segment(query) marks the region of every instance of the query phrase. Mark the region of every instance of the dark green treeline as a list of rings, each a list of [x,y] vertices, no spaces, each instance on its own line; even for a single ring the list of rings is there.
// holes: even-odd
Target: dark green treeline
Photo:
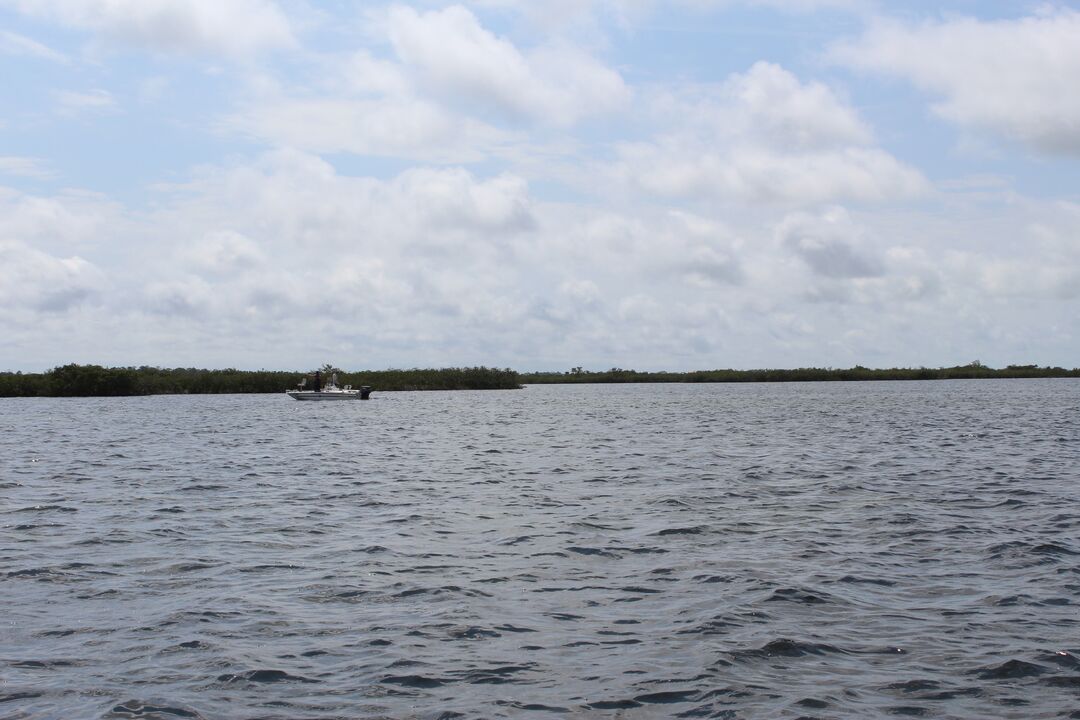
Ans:
[[[578,367],[565,372],[540,372],[521,374],[509,369],[495,369],[487,367],[366,371],[349,373],[324,365],[323,373],[339,372],[339,384],[368,385],[379,391],[490,389],[517,389],[523,384],[587,383],[701,383],[956,379],[1080,377],[1080,370],[1030,365],[1012,365],[997,370],[975,362],[967,365],[943,368],[915,368],[872,369],[859,366],[849,369],[820,368],[698,371],[684,373],[662,372],[644,372],[615,368],[605,371],[589,371]],[[293,388],[306,373],[278,371],[211,370],[188,368],[165,369],[152,367],[107,368],[95,365],[68,364],[42,373],[0,373],[0,397],[69,396],[119,396],[169,394],[274,393]]]
[[[1067,370],[1059,367],[1041,367],[1034,365],[1010,365],[1002,369],[993,369],[976,361],[967,365],[942,368],[908,368],[874,369],[858,366],[849,369],[815,368],[736,370],[731,369],[700,371],[683,373],[661,372],[642,372],[617,368],[597,372],[584,370],[578,367],[566,372],[542,372],[523,374],[519,378],[523,384],[576,383],[664,383],[669,382],[692,383],[780,382],[971,379],[1080,377],[1080,369]]]
[[[67,396],[118,396],[170,394],[276,393],[295,388],[298,382],[307,373],[275,371],[208,370],[189,368],[166,369],[151,367],[107,368],[95,365],[68,364],[42,373],[0,373],[0,397]],[[519,375],[511,369],[471,368],[423,369],[370,371],[349,373],[338,370],[340,385],[369,385],[380,391],[417,390],[513,389],[520,388]]]

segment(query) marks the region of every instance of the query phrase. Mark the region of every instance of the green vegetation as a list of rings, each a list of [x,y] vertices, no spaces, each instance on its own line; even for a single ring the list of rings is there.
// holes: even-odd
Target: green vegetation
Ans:
[[[979,379],[994,378],[1037,378],[1080,377],[1080,369],[1067,370],[1059,367],[1039,367],[1035,365],[1010,365],[1003,369],[993,369],[976,361],[966,365],[944,368],[906,368],[874,369],[858,366],[849,369],[817,368],[741,370],[726,369],[680,373],[670,372],[641,372],[616,368],[605,371],[593,372],[577,367],[565,372],[541,372],[522,374],[519,381],[526,384],[581,383],[706,383],[832,381],[903,380]]]
[[[510,369],[498,369],[482,367],[467,368],[423,369],[368,371],[349,373],[339,373],[339,384],[350,384],[354,387],[367,385],[379,390],[401,390],[405,391],[446,390],[520,389],[521,385],[519,373]]]
[[[587,383],[697,383],[968,379],[989,378],[1045,378],[1080,377],[1080,370],[1030,365],[1010,365],[1002,369],[990,368],[976,361],[962,366],[942,368],[907,368],[874,369],[858,366],[849,369],[817,368],[744,370],[729,369],[686,372],[642,372],[617,368],[596,372],[577,367],[565,372],[539,372],[520,374],[512,370],[481,367],[346,372],[330,365],[320,368],[325,378],[337,371],[340,385],[370,385],[378,391],[458,390],[469,389],[517,389],[523,384]],[[294,388],[309,373],[276,371],[211,370],[188,368],[165,369],[152,367],[107,368],[95,365],[68,364],[42,373],[0,372],[0,397],[69,396],[117,396],[171,394],[274,393]]]
[[[101,366],[69,364],[41,373],[0,373],[0,397],[69,396],[119,396],[169,394],[275,393],[294,388],[307,373],[275,371],[208,370],[189,368],[166,369],[151,367],[106,368]],[[514,389],[521,387],[518,374],[510,369],[466,368],[393,370],[348,373],[325,365],[322,369],[328,380],[330,372],[339,372],[339,384],[368,385],[379,391],[408,390]]]

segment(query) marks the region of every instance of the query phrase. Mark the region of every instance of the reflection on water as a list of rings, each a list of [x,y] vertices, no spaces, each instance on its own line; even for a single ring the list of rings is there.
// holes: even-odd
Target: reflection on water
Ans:
[[[367,403],[297,404],[282,395],[0,400],[0,716],[144,718],[545,717],[554,713],[588,717],[1066,717],[1080,708],[1080,423],[1080,381],[1028,381],[755,385],[539,386],[516,392],[384,393]]]

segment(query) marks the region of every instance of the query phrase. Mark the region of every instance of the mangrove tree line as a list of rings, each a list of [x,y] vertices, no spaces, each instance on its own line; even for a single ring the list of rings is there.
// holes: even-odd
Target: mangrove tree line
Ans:
[[[520,375],[521,383],[528,384],[576,383],[705,383],[770,382],[905,380],[1080,377],[1080,369],[1069,370],[1059,367],[1040,367],[1036,365],[1011,365],[1001,369],[994,369],[977,361],[961,366],[938,368],[904,368],[874,369],[858,366],[849,369],[817,368],[737,370],[731,369],[706,370],[687,372],[644,372],[619,368],[602,371],[591,371],[578,367],[565,371],[524,373]]]
[[[482,367],[430,369],[400,369],[348,372],[326,365],[321,368],[325,379],[337,371],[339,384],[368,385],[379,391],[516,389],[525,384],[585,383],[702,383],[917,380],[1080,377],[1080,369],[1030,365],[1011,365],[997,370],[975,361],[966,365],[938,368],[904,368],[874,369],[858,366],[848,369],[820,368],[735,370],[726,369],[685,372],[644,372],[619,368],[593,372],[578,366],[567,371],[520,373],[513,370]],[[109,368],[96,365],[68,364],[40,373],[0,372],[0,397],[121,396],[167,394],[276,393],[296,387],[300,378],[311,377],[310,373],[290,371],[138,367]]]
[[[42,373],[0,372],[0,397],[120,396],[170,394],[276,393],[296,387],[299,380],[311,374],[298,371],[249,371],[233,369],[215,370],[188,368],[127,367],[109,368],[96,365],[67,364]],[[414,390],[514,389],[520,387],[519,375],[513,370],[482,367],[345,372],[325,365],[322,369],[327,380],[330,372],[338,372],[339,384],[368,385],[381,391]]]

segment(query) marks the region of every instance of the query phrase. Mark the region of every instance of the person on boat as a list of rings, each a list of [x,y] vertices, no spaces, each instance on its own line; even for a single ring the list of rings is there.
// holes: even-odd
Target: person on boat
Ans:
[[[314,385],[314,392],[320,392],[322,388],[321,381],[321,374],[318,370],[315,372]]]

